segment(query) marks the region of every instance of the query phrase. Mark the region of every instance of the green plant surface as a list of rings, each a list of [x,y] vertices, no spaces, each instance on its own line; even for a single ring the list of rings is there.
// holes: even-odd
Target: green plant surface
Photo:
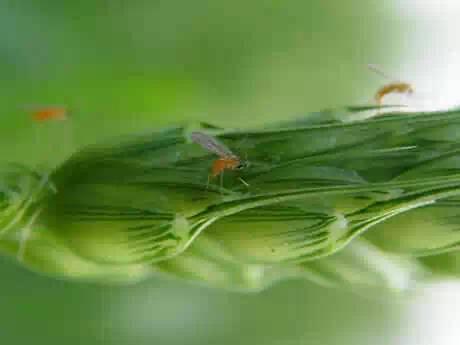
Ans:
[[[415,275],[420,279],[433,273],[418,258],[455,250],[460,237],[455,230],[458,218],[455,206],[460,190],[458,127],[460,123],[460,111],[429,113],[381,113],[381,109],[358,107],[317,112],[300,120],[244,131],[227,130],[207,125],[179,127],[91,146],[76,153],[48,173],[38,173],[19,166],[5,170],[2,216],[2,247],[5,253],[15,256],[28,267],[46,273],[76,279],[107,281],[134,281],[156,274],[168,274],[223,288],[250,290],[259,290],[281,279],[303,277],[329,286],[339,282],[360,286],[385,286],[405,290]],[[192,141],[190,135],[196,129],[218,138],[248,165],[238,171],[225,171],[221,179],[209,179],[209,168],[217,157]]]

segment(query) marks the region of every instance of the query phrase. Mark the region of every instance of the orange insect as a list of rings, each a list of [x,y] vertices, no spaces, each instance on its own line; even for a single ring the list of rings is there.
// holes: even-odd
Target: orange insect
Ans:
[[[34,120],[38,122],[42,122],[50,120],[66,120],[67,118],[67,110],[63,107],[46,107],[32,112],[32,116]]]
[[[387,94],[394,93],[401,93],[412,94],[414,91],[413,87],[408,83],[404,82],[392,82],[394,83],[387,84],[380,88],[376,93],[374,97],[374,98],[378,105],[382,105],[383,99]]]
[[[406,82],[399,81],[395,81],[385,85],[378,89],[374,96],[375,101],[379,105],[381,105],[385,96],[391,93],[402,93],[411,94],[415,91],[412,85]],[[374,65],[368,65],[369,68],[378,74],[379,74],[387,79],[392,79],[384,73]]]
[[[209,135],[199,132],[192,132],[191,135],[191,140],[198,144],[207,150],[216,154],[220,157],[213,162],[211,169],[210,177],[214,178],[220,175],[222,180],[222,178],[225,170],[239,170],[244,168],[248,166],[248,162],[243,161],[228,148],[224,144],[220,142],[215,138]],[[240,179],[246,186],[248,185],[245,181],[240,178]]]

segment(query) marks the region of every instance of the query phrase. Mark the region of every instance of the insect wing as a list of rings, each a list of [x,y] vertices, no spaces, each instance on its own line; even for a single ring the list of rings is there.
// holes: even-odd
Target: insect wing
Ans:
[[[368,64],[367,67],[375,73],[381,76],[386,79],[390,80],[394,80],[396,79],[390,76],[384,72],[376,65],[372,64]]]
[[[199,132],[192,132],[191,137],[192,141],[200,145],[207,150],[212,152],[216,154],[221,157],[235,157],[235,154],[228,148],[224,144],[220,142],[215,138],[209,135]]]

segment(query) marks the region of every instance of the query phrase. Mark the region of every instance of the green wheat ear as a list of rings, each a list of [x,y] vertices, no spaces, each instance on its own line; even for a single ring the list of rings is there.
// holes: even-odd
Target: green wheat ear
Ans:
[[[394,290],[411,288],[413,280],[422,280],[435,274],[457,274],[456,249],[460,240],[458,203],[460,199],[460,112],[377,114],[373,107],[330,109],[315,113],[297,121],[274,124],[258,130],[242,131],[227,130],[208,125],[192,129],[215,137],[239,157],[247,158],[250,164],[240,171],[226,171],[221,185],[219,180],[208,182],[209,169],[216,156],[190,140],[191,128],[174,128],[107,144],[89,147],[77,153],[48,174],[37,173],[21,166],[6,167],[1,175],[0,206],[0,249],[35,271],[76,279],[107,281],[134,281],[152,275],[171,275],[217,287],[250,291],[260,290],[281,279],[300,277],[328,286],[340,283],[353,287],[387,287]]]

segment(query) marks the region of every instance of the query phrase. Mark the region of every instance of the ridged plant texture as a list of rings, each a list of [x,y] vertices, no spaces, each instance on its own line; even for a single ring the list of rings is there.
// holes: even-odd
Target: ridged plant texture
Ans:
[[[361,107],[330,110],[310,114],[297,121],[272,124],[263,128],[243,131],[217,128],[207,125],[172,128],[86,148],[73,155],[53,171],[39,172],[21,165],[4,166],[1,178],[0,250],[35,271],[71,279],[122,282],[129,282],[153,276],[174,276],[217,287],[247,291],[259,290],[281,279],[301,277],[329,286],[344,284],[353,287],[384,287],[399,291],[412,287],[413,283],[445,274],[453,276],[459,274],[457,250],[460,236],[460,111],[428,113],[382,113],[381,109]],[[247,163],[241,170],[226,170],[217,178],[209,179],[210,167],[218,157],[192,140],[192,132],[199,132],[216,139]]]

